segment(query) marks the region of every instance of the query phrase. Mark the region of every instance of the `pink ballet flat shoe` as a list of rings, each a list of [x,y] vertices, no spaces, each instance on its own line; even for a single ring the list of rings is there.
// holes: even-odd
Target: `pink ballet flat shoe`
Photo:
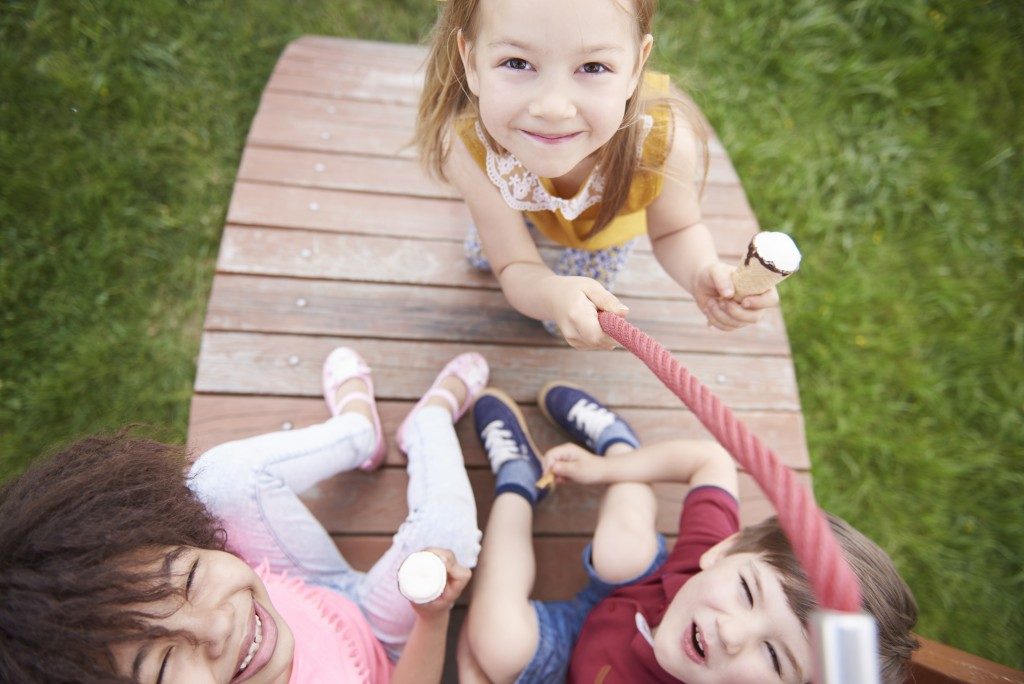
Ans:
[[[404,453],[408,451],[405,436],[406,429],[414,415],[433,397],[440,397],[449,405],[453,417],[452,422],[456,423],[466,412],[486,386],[489,375],[489,367],[483,356],[474,352],[466,352],[452,359],[439,373],[431,386],[424,394],[403,421],[397,432],[397,442]],[[452,392],[440,386],[445,379],[453,374],[467,387],[467,395],[461,406]]]
[[[333,350],[324,362],[322,377],[322,384],[325,400],[332,416],[336,416],[343,412],[346,406],[353,401],[364,401],[370,406],[373,427],[377,436],[377,442],[370,457],[358,467],[363,470],[374,470],[381,464],[386,454],[386,445],[374,396],[374,390],[370,368],[361,356],[351,348],[340,347]],[[354,378],[361,379],[366,384],[367,392],[350,392],[338,399],[336,395],[338,390],[344,383]]]

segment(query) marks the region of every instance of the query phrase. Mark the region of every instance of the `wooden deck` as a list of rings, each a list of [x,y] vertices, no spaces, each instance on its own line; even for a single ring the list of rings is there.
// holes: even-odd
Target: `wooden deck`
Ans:
[[[223,441],[320,422],[327,417],[318,382],[326,353],[339,344],[356,347],[372,366],[384,428],[389,437],[445,361],[460,351],[479,350],[492,365],[492,383],[521,402],[541,448],[563,441],[536,410],[535,393],[546,381],[560,377],[589,388],[623,413],[644,440],[708,436],[693,417],[628,351],[579,353],[545,333],[538,323],[520,316],[507,305],[493,277],[473,270],[463,257],[461,244],[470,217],[463,202],[423,173],[410,146],[425,50],[421,47],[306,36],[287,46],[270,80],[249,133],[229,209],[204,328],[189,428],[189,445],[198,453]],[[615,291],[631,309],[630,321],[663,343],[809,482],[809,464],[796,381],[782,315],[776,308],[757,326],[728,334],[709,329],[690,298],[663,273],[645,244],[634,255]],[[367,569],[389,544],[391,536],[406,515],[404,459],[391,440],[385,467],[374,473],[348,473],[319,484],[302,496],[355,567]],[[538,509],[535,530],[538,567],[537,598],[569,596],[583,582],[578,553],[592,532],[599,498],[595,490],[566,485]],[[722,256],[738,261],[758,225],[723,146],[711,140],[711,162],[702,210]],[[493,477],[467,419],[458,428],[483,527],[492,501]],[[752,480],[743,474],[741,488],[743,522],[750,523],[770,515],[772,509]],[[685,486],[658,486],[661,531],[674,533]]]

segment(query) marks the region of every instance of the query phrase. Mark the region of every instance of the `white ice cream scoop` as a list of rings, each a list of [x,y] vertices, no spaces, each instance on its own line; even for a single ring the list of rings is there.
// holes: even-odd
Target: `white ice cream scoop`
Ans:
[[[747,296],[760,294],[770,289],[790,275],[799,268],[801,257],[799,250],[791,238],[784,233],[764,231],[756,234],[749,244],[745,259],[732,274],[732,279],[735,289],[734,299],[738,301]]]
[[[411,554],[403,561],[398,571],[398,584],[400,592],[410,601],[420,604],[427,603],[436,599],[442,594],[447,583],[447,569],[443,560],[435,554],[429,551],[420,551]]]

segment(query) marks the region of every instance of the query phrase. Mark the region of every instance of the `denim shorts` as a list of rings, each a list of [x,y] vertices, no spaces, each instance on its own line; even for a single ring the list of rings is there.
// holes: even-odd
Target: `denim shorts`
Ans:
[[[587,615],[594,606],[618,588],[635,583],[651,573],[666,561],[668,553],[665,537],[658,533],[658,546],[656,555],[647,569],[631,580],[614,584],[606,583],[598,577],[591,561],[591,543],[583,551],[583,564],[589,579],[587,586],[569,601],[531,601],[538,619],[539,637],[538,646],[531,660],[516,679],[516,684],[560,684],[565,681],[575,644]]]

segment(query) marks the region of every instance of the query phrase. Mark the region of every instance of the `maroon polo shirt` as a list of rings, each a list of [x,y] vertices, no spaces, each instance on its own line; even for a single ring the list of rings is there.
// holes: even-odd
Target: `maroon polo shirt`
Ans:
[[[652,628],[660,623],[669,604],[686,581],[699,572],[699,559],[704,552],[739,529],[738,502],[731,494],[716,486],[701,486],[690,491],[685,499],[680,519],[678,539],[665,563],[642,581],[617,590],[594,607],[586,619],[572,655],[568,679],[571,684],[605,684],[653,682],[673,683],[679,681],[663,670],[655,659],[653,649],[637,628],[635,613],[640,612]]]

